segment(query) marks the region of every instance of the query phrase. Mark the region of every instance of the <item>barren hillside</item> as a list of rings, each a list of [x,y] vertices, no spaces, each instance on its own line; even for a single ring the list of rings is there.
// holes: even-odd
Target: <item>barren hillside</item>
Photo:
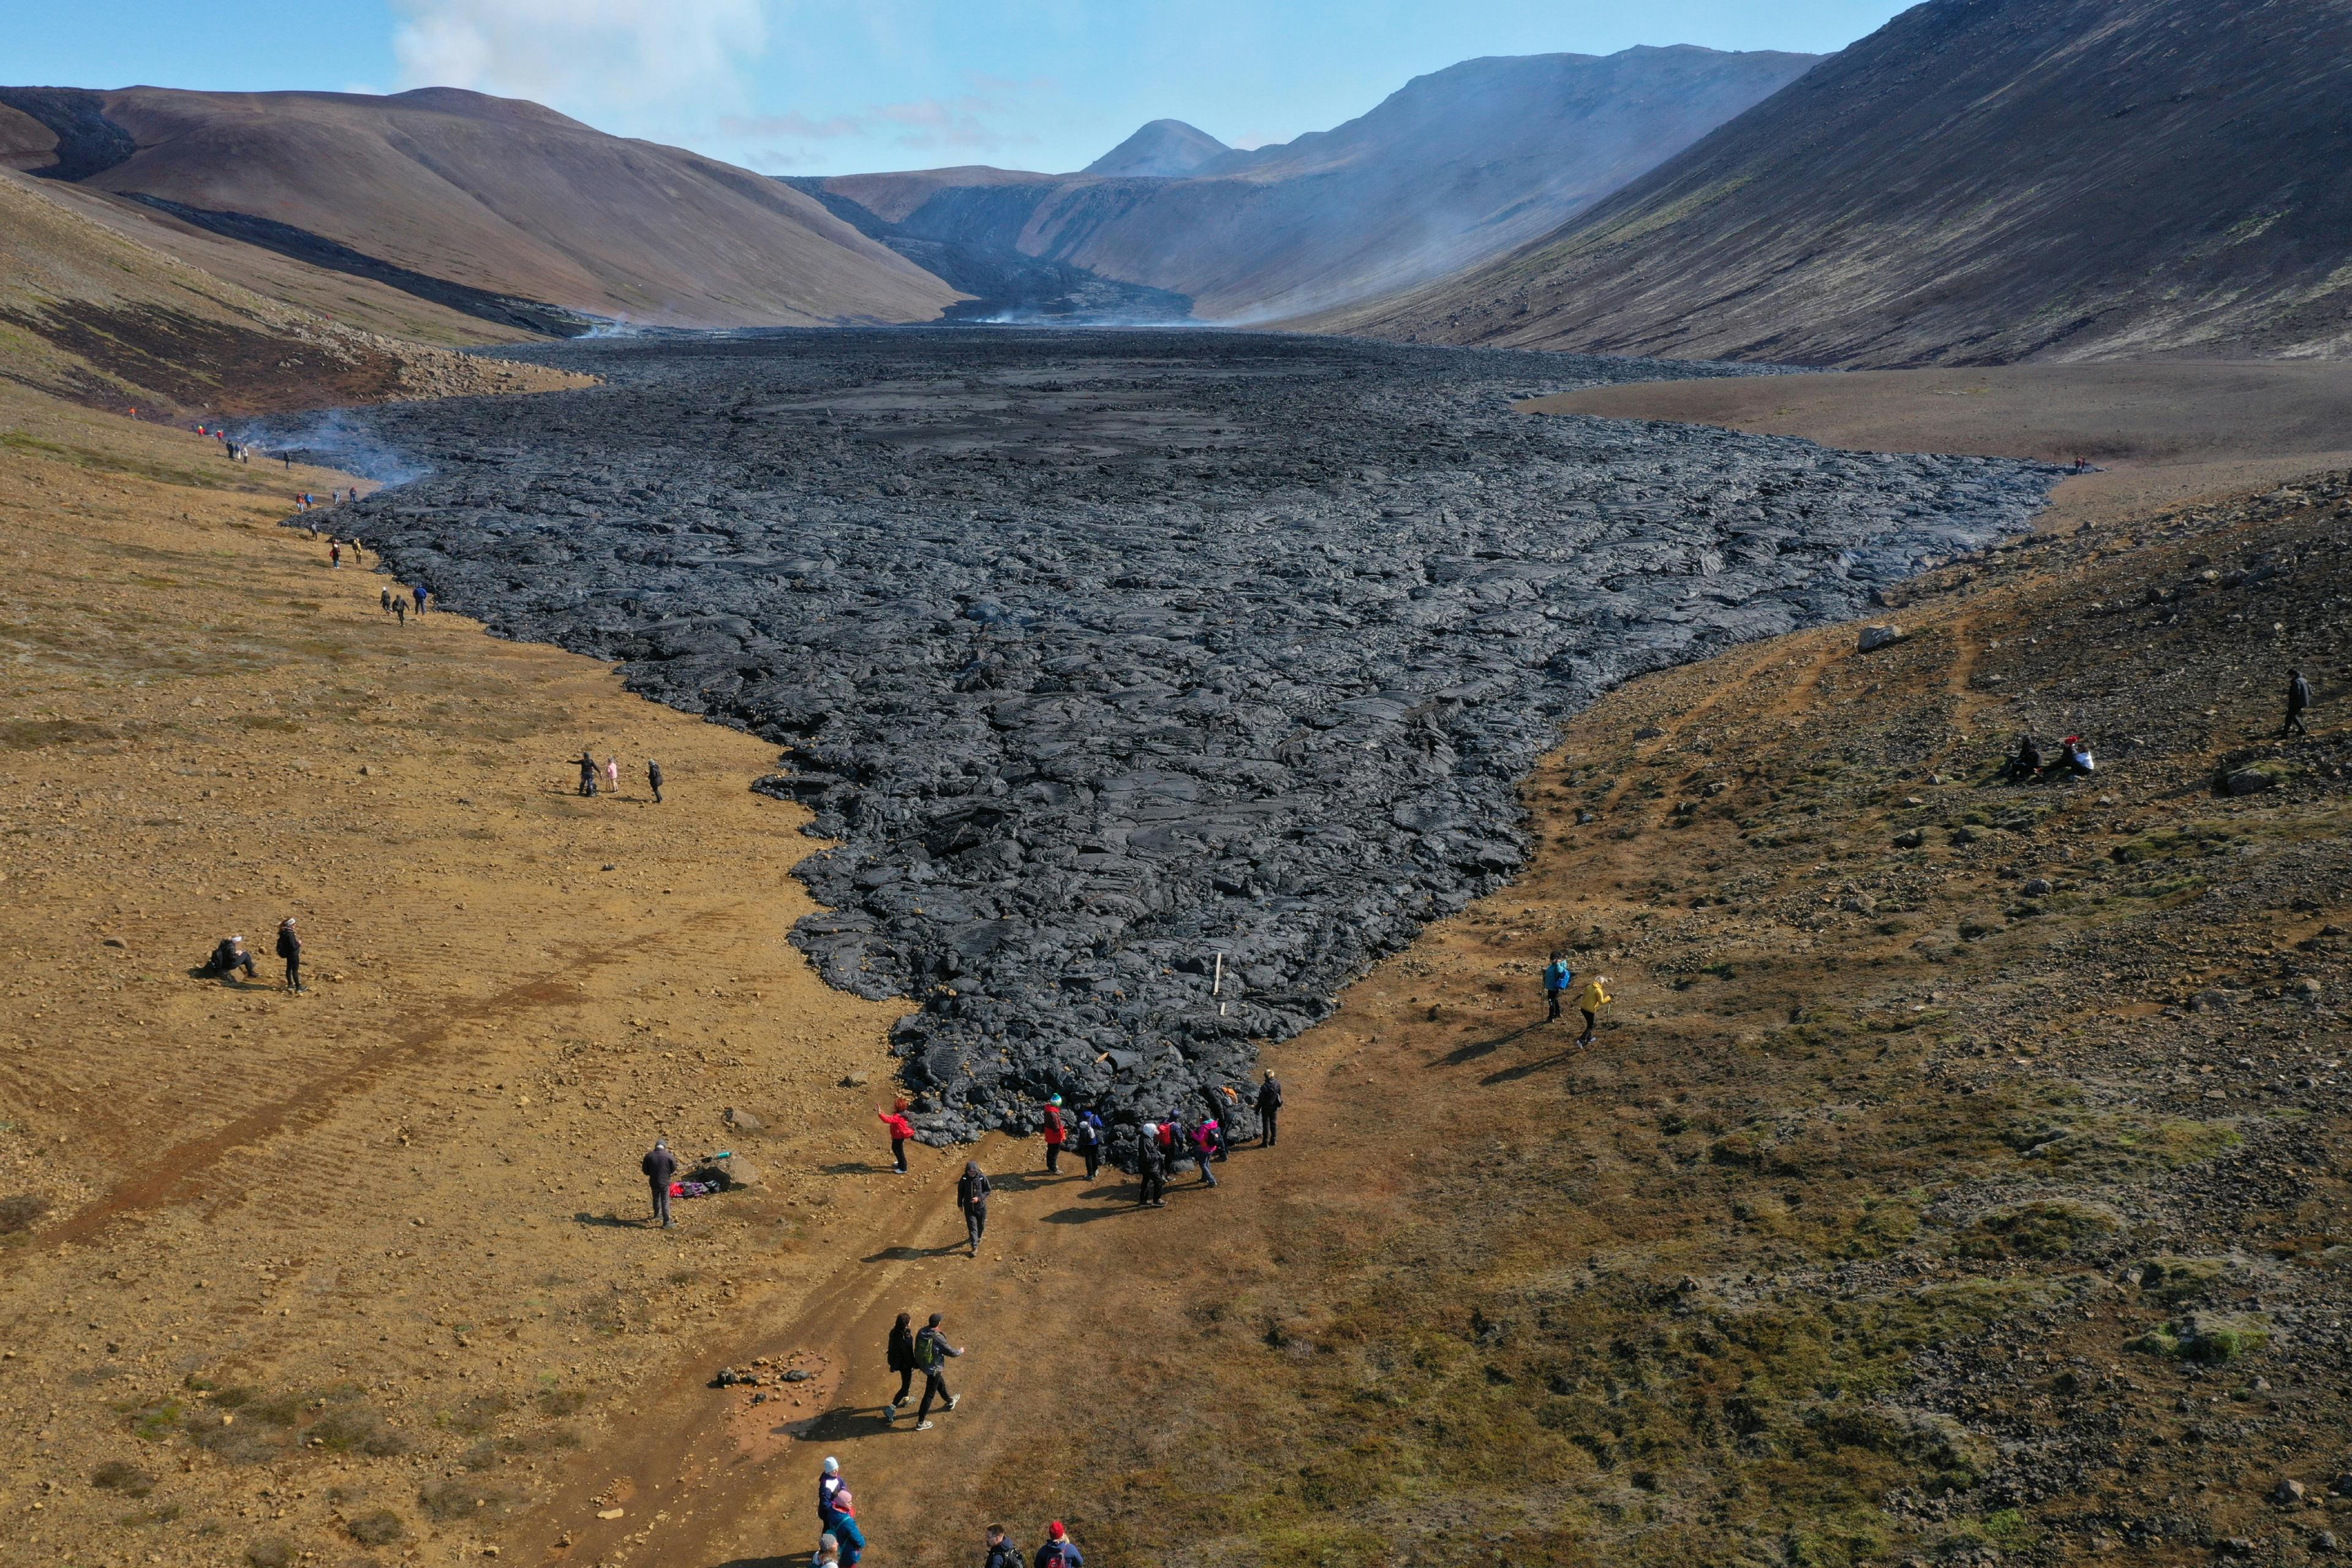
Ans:
[[[2352,299],[2352,131],[2340,108],[2352,83],[2352,11],[2326,0],[1933,0],[1905,14],[1631,186],[1518,253],[1382,307],[1326,317],[1318,325],[1408,340],[1871,366],[2143,356],[2313,355],[2342,351]]]

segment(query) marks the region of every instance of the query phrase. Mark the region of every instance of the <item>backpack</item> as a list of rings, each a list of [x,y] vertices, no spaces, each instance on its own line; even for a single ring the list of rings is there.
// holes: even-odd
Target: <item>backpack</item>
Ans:
[[[914,1359],[918,1369],[928,1373],[935,1371],[940,1366],[942,1358],[937,1336],[927,1329],[917,1335],[914,1349]]]

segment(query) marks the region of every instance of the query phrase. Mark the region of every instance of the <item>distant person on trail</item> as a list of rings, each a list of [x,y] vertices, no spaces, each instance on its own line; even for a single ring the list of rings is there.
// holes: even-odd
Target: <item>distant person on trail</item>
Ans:
[[[1156,1123],[1144,1123],[1139,1145],[1138,1164],[1139,1179],[1138,1206],[1165,1207],[1166,1188],[1166,1158],[1160,1142],[1160,1130]]]
[[[1594,1040],[1599,1011],[1614,1001],[1608,990],[1609,976],[1597,976],[1588,982],[1575,993],[1573,1001],[1584,1018],[1584,1030],[1576,1043],[1580,1047],[1589,1047]]]
[[[1559,1021],[1562,1015],[1562,997],[1573,984],[1573,972],[1563,950],[1554,950],[1542,973],[1542,984],[1548,1005],[1547,1023]]]
[[[958,1184],[957,1202],[966,1219],[971,1255],[975,1258],[987,1225],[987,1205],[992,1187],[990,1182],[975,1162],[968,1161]]]
[[[583,752],[576,760],[579,772],[577,793],[583,797],[594,797],[598,789],[598,768],[591,752],[584,745]]]
[[[1027,1568],[1020,1548],[1010,1540],[1002,1525],[992,1524],[986,1527],[985,1537],[986,1556],[982,1568]]]
[[[840,1462],[837,1458],[829,1456],[822,1462],[816,1505],[821,1531],[830,1533],[833,1529],[836,1494],[846,1486],[840,1473]]]
[[[2312,689],[2303,672],[2297,669],[2291,671],[2286,695],[2286,716],[2280,735],[2282,739],[2292,733],[2299,733],[2307,737],[2310,733],[2302,715],[2313,703]]]
[[[616,755],[609,755],[605,766],[606,776],[611,793],[617,795],[619,792],[619,772]]]
[[[886,1364],[887,1371],[898,1373],[900,1381],[897,1393],[887,1401],[883,1416],[886,1423],[895,1422],[897,1413],[908,1397],[916,1368],[914,1339],[910,1312],[899,1311],[886,1342]]]
[[[663,799],[662,791],[664,781],[664,775],[658,761],[649,759],[646,767],[646,774],[654,803],[660,804]]]
[[[427,612],[430,596],[429,590],[421,584],[414,587],[412,595],[414,611],[421,616]]]
[[[927,1382],[918,1413],[917,1431],[930,1429],[931,1424],[928,1417],[935,1397],[944,1402],[945,1410],[954,1410],[960,1400],[950,1391],[944,1376],[945,1359],[962,1355],[963,1351],[950,1345],[942,1331],[943,1314],[935,1312],[929,1316],[926,1328],[918,1333],[915,1343],[916,1361]]]
[[[1057,1094],[1051,1097],[1043,1112],[1046,1173],[1057,1175],[1060,1152],[1068,1137],[1062,1108],[1062,1097]]]
[[[404,597],[396,597],[392,600],[391,607],[399,625],[404,627],[405,621],[407,617],[407,600]]]
[[[915,1137],[915,1131],[906,1114],[909,1102],[902,1097],[895,1101],[891,1110],[886,1111],[877,1108],[877,1115],[889,1131],[896,1173],[906,1174],[908,1171],[905,1144]]]
[[[1033,1561],[1032,1568],[1082,1568],[1083,1558],[1075,1542],[1068,1538],[1064,1522],[1055,1520],[1049,1524],[1048,1540],[1039,1549]]]
[[[1090,1184],[1096,1180],[1099,1173],[1106,1131],[1102,1119],[1095,1110],[1090,1109],[1078,1113],[1075,1121],[1072,1136],[1076,1145],[1085,1162],[1087,1181]]]
[[[1261,1148],[1271,1148],[1276,1144],[1278,1115],[1283,1103],[1283,1088],[1272,1069],[1267,1068],[1256,1093],[1255,1107],[1261,1121]]]
[[[675,1226],[670,1213],[671,1188],[678,1165],[665,1139],[658,1139],[641,1163],[641,1168],[649,1183],[654,1221],[665,1228]]]
[[[295,930],[296,920],[290,916],[282,921],[277,935],[276,954],[284,961],[286,968],[285,989],[295,994],[303,994],[306,990],[300,980],[300,959],[302,944]]]
[[[386,586],[381,590],[380,600],[383,613],[393,614],[393,598],[390,588]]]
[[[244,946],[244,940],[240,934],[223,937],[206,962],[202,973],[208,977],[226,978],[241,968],[247,979],[257,978],[256,959]]]
[[[341,545],[338,542],[331,543],[331,566],[339,570],[341,562]]]

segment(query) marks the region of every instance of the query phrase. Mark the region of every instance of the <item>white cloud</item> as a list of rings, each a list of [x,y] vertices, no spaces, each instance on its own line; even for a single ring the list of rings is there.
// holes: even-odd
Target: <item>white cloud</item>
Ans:
[[[763,54],[768,43],[768,0],[394,0],[401,18],[394,47],[404,86],[453,86],[530,99],[592,116],[667,108],[709,109],[744,102],[743,65]]]
[[[1036,143],[1035,134],[1003,129],[995,122],[1008,109],[993,98],[975,93],[943,99],[935,97],[870,106],[816,118],[801,112],[751,116],[724,116],[719,122],[721,132],[733,139],[761,144],[760,160],[770,167],[803,167],[816,144],[842,142],[860,142],[918,152],[950,151],[963,154],[994,152]],[[1051,83],[1018,83],[990,79],[985,85],[1001,88],[1032,88]]]

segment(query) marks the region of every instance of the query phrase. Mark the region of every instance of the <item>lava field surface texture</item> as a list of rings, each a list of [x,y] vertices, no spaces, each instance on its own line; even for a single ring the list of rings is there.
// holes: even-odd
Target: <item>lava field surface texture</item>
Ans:
[[[793,938],[838,986],[918,1003],[892,1036],[925,1137],[942,1142],[1034,1126],[1047,1095],[1105,1109],[1122,1152],[1139,1121],[1226,1103],[1231,1131],[1253,1129],[1246,1086],[1260,1042],[1307,1027],[1364,965],[1513,875],[1528,849],[1517,787],[1566,717],[1626,677],[1863,609],[1871,590],[2021,529],[2044,502],[2057,469],[1973,457],[1863,455],[1701,427],[1518,415],[1513,398],[1605,381],[1739,373],[1729,367],[1190,331],[898,330],[584,341],[531,356],[605,377],[602,386],[530,398],[414,403],[344,413],[312,448],[412,478],[336,515],[403,578],[506,635],[618,660],[634,690],[770,739],[786,750],[765,790],[808,804],[829,847],[799,868],[829,913],[800,922]]]

